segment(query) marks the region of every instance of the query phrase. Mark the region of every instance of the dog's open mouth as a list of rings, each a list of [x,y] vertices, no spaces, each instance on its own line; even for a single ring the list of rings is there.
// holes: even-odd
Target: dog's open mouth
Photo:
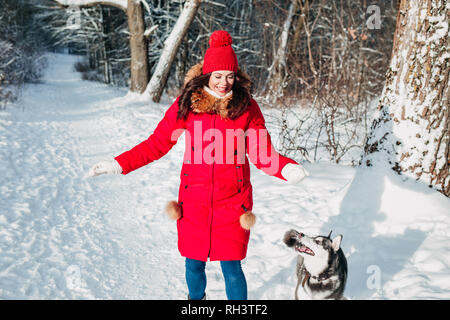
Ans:
[[[314,256],[315,254],[310,248],[302,244],[301,244],[297,246],[296,249],[298,252],[303,253],[310,254],[308,255]]]

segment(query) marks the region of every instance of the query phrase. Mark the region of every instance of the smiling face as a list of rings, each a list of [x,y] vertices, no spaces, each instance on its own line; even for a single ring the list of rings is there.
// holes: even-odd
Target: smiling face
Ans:
[[[212,72],[209,80],[208,87],[220,96],[224,96],[231,90],[235,80],[235,75],[233,71],[216,71]]]

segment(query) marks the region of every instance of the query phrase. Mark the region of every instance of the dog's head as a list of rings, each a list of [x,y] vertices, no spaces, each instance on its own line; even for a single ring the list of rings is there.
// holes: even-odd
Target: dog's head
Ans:
[[[283,241],[289,247],[293,247],[299,255],[301,255],[304,259],[305,266],[311,274],[319,274],[329,267],[332,262],[332,259],[340,249],[342,238],[342,234],[331,240],[331,233],[327,236],[322,236],[310,237],[302,233],[295,230],[291,230],[285,233]]]

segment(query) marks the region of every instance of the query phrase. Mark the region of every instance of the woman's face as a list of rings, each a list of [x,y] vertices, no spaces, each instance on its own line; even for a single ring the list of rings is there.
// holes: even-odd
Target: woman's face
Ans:
[[[222,96],[226,95],[232,88],[233,84],[235,80],[235,75],[233,71],[214,71],[211,75],[209,80],[208,87],[219,95]]]

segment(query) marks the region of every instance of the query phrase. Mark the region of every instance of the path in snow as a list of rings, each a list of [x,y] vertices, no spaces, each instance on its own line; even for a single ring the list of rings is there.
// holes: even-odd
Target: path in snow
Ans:
[[[156,210],[157,197],[145,197],[146,190],[151,189],[150,183],[136,176],[132,179],[116,177],[100,177],[96,179],[86,179],[85,174],[90,165],[101,159],[109,159],[119,152],[117,137],[127,141],[127,128],[120,125],[122,113],[117,118],[113,108],[120,109],[120,105],[111,105],[111,98],[124,96],[124,91],[91,82],[81,81],[79,75],[72,71],[76,57],[58,55],[50,57],[50,68],[43,84],[28,86],[21,101],[22,108],[1,119],[0,128],[2,136],[0,154],[1,163],[0,246],[0,298],[163,298],[176,298],[178,293],[170,287],[180,285],[182,270],[178,256],[176,264],[163,255],[165,248],[173,252],[169,255],[176,258],[175,249],[167,243],[167,235],[172,233],[171,240],[175,242],[174,231],[162,215],[153,215],[149,208]]]
[[[43,84],[28,85],[18,107],[0,114],[0,299],[185,299],[187,294],[184,279],[184,260],[177,251],[176,225],[163,214],[164,203],[177,197],[184,142],[184,136],[164,158],[126,176],[102,176],[87,179],[86,172],[97,161],[110,159],[147,138],[163,115],[170,102],[156,104],[124,98],[126,91],[83,80],[72,69],[77,57],[65,55],[50,55],[50,66]],[[254,210],[258,220],[252,232],[248,253],[243,265],[247,278],[250,299],[292,299],[295,286],[295,254],[280,241],[284,233],[292,227],[309,234],[327,234],[331,229],[344,235],[343,248],[349,260],[349,278],[346,296],[355,299],[378,298],[449,298],[449,242],[447,217],[450,201],[438,193],[412,181],[402,182],[395,175],[326,164],[307,165],[312,176],[299,185],[291,186],[252,167],[252,182],[254,186]],[[218,262],[207,263],[208,284],[207,294],[210,299],[225,299],[224,284]]]

